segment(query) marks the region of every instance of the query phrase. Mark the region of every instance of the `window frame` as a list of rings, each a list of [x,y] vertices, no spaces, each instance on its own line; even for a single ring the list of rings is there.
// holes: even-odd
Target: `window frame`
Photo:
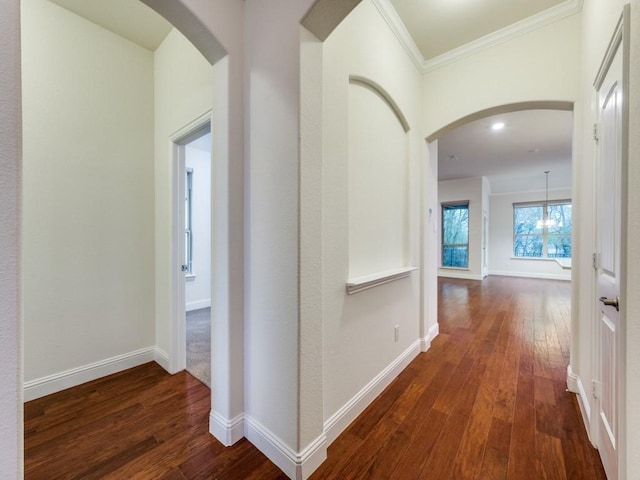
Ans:
[[[470,203],[467,199],[463,201],[441,202],[441,223],[440,221],[441,231],[440,268],[451,269],[469,270],[469,256],[470,250],[469,245],[470,213]],[[467,210],[467,242],[458,244],[449,243],[445,243],[445,210],[448,208],[459,208],[464,206]],[[445,247],[466,247],[466,266],[450,266],[444,264],[445,258]]]
[[[550,257],[548,253],[548,237],[563,237],[572,239],[573,233],[573,224],[571,228],[571,233],[549,233],[549,226],[543,225],[540,233],[516,234],[516,212],[517,208],[538,207],[542,207],[543,218],[548,218],[548,212],[549,206],[560,205],[570,205],[573,213],[573,206],[572,199],[556,199],[544,201],[514,202],[512,205],[513,209],[512,220],[512,252],[513,258],[522,259],[543,259],[572,258],[573,251],[570,257]],[[516,250],[516,239],[519,237],[542,237],[542,256],[529,256],[517,255]]]
[[[193,168],[185,168],[185,260],[184,258],[186,267],[185,274],[189,275],[193,275]]]

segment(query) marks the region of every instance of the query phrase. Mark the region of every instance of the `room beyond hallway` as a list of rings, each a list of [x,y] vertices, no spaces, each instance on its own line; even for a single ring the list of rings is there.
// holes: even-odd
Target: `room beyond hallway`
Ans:
[[[211,307],[186,312],[186,370],[209,387],[211,387]]]

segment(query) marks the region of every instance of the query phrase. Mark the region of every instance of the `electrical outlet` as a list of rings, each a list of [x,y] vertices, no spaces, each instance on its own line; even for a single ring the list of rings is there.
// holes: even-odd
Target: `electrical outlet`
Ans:
[[[394,340],[396,343],[399,339],[399,325],[396,325],[394,329]]]

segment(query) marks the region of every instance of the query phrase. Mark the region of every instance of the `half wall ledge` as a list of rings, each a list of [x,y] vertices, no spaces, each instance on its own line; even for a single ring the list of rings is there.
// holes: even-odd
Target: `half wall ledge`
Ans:
[[[419,268],[415,267],[403,267],[372,274],[348,279],[346,286],[346,290],[349,295],[384,284],[403,278],[410,276],[411,273]]]

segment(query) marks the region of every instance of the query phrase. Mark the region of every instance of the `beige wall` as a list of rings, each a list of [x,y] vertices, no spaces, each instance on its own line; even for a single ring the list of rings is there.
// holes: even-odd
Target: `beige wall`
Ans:
[[[572,102],[578,99],[578,81],[580,70],[580,15],[574,15],[478,53],[424,75],[423,80],[424,93],[422,97],[423,113],[423,132],[426,137],[455,121],[468,115],[490,108],[515,103],[538,101],[565,101]]]
[[[22,4],[23,103],[24,153],[23,188],[23,249],[25,380],[30,381],[154,345],[153,130],[153,54],[45,0],[25,0]]]

